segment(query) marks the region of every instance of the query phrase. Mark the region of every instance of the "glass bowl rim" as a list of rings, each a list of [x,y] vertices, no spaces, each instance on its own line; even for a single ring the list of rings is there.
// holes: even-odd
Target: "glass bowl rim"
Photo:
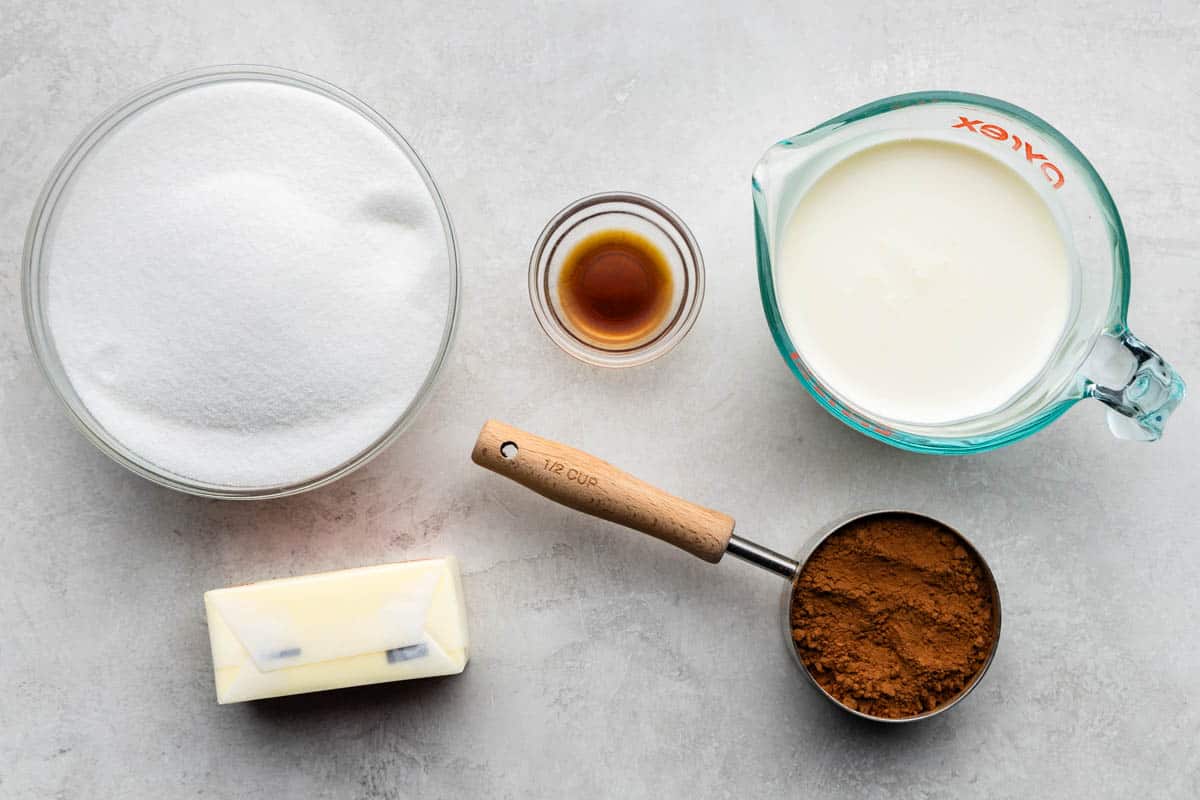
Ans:
[[[197,68],[175,74],[135,89],[91,121],[77,136],[53,168],[38,197],[26,232],[21,271],[21,290],[26,330],[38,367],[77,428],[99,450],[125,468],[157,484],[189,494],[216,499],[263,499],[290,496],[326,485],[361,467],[381,452],[408,427],[429,398],[447,358],[459,318],[461,271],[456,237],[444,199],[424,163],[401,133],[373,108],[354,95],[322,79],[295,70],[259,64],[224,64]],[[90,414],[67,378],[53,343],[44,308],[42,246],[59,197],[90,150],[122,122],[153,103],[192,87],[242,80],[268,82],[308,90],[348,107],[370,122],[401,150],[423,181],[439,215],[446,243],[449,277],[446,319],[439,346],[419,389],[392,425],[357,455],[321,473],[289,483],[254,486],[230,486],[187,478],[169,471],[136,454],[112,435]]]

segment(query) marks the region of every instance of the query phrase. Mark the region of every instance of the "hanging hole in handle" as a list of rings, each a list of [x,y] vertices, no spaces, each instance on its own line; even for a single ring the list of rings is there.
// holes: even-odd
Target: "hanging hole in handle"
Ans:
[[[519,448],[515,442],[510,441],[506,441],[501,444],[499,450],[502,457],[507,460],[515,460],[519,453]]]

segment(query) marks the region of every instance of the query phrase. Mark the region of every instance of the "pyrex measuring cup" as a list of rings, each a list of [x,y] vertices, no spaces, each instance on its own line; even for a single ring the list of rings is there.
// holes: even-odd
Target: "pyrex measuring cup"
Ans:
[[[787,647],[800,670],[821,694],[844,710],[859,717],[884,722],[907,722],[938,715],[964,698],[980,682],[995,654],[1000,632],[1000,598],[995,580],[981,555],[962,534],[935,520],[931,520],[955,534],[963,547],[973,554],[981,568],[992,607],[992,638],[985,662],[959,693],[937,707],[919,714],[895,718],[874,716],[844,704],[826,690],[803,663],[792,641],[790,614],[794,590],[808,557],[828,538],[853,523],[875,515],[901,515],[931,519],[906,511],[877,511],[851,515],[822,532],[803,548],[794,559],[734,534],[735,519],[725,514],[690,502],[654,487],[592,455],[491,419],[482,428],[472,452],[472,461],[567,507],[646,533],[713,564],[719,562],[726,553],[787,579],[783,595],[783,631]]]
[[[949,92],[921,92],[886,98],[851,111],[770,148],[755,169],[753,179],[759,281],[764,310],[778,349],[800,382],[825,409],[852,428],[899,448],[928,453],[953,454],[987,451],[1024,438],[1048,425],[1083,397],[1094,397],[1109,406],[1109,428],[1122,439],[1156,440],[1165,421],[1184,396],[1185,383],[1159,355],[1130,332],[1126,323],[1130,281],[1129,252],[1119,214],[1103,181],[1079,150],[1047,122],[1016,106],[984,96]],[[935,139],[970,145],[1009,162],[1047,203],[1067,243],[1075,277],[1071,316],[1051,358],[1039,375],[1003,406],[986,414],[944,424],[917,424],[879,417],[853,405],[817,375],[790,339],[776,300],[775,265],[783,230],[804,193],[832,166],[865,146],[905,138]]]

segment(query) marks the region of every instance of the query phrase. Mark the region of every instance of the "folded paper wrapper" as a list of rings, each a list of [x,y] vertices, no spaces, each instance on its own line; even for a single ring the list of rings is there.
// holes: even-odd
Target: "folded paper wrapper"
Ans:
[[[461,673],[468,661],[468,637],[459,569],[455,558],[442,558],[353,569],[268,581],[206,592],[205,598],[218,702],[222,704],[367,684]]]

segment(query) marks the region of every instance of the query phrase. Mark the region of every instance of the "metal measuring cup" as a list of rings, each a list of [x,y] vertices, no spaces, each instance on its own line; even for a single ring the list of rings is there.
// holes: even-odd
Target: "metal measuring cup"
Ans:
[[[567,507],[647,533],[711,563],[718,563],[726,553],[787,579],[782,602],[784,638],[794,660],[811,685],[839,708],[862,719],[893,723],[926,719],[950,709],[974,689],[990,666],[998,644],[1000,625],[1000,599],[995,579],[982,556],[961,533],[939,521],[908,511],[884,510],[859,513],[839,521],[817,536],[793,559],[734,534],[735,520],[730,516],[675,497],[591,455],[491,419],[483,426],[472,452],[472,461]],[[790,612],[796,584],[809,557],[829,538],[849,525],[876,515],[908,515],[934,522],[950,531],[979,564],[991,596],[993,612],[991,648],[981,668],[956,696],[927,712],[906,717],[892,718],[870,715],[845,705],[822,687],[803,662],[792,640]]]

